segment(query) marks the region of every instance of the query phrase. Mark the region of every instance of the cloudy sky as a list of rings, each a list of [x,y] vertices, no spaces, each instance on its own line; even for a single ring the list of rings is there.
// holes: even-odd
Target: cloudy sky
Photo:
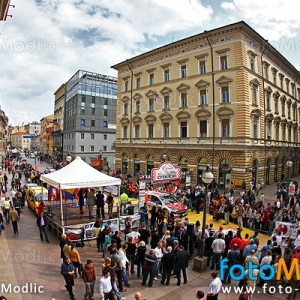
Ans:
[[[10,0],[16,6],[8,11],[14,16],[5,22],[0,22],[0,105],[9,118],[11,124],[18,125],[32,121],[39,121],[42,117],[52,114],[54,109],[54,93],[59,86],[66,81],[79,69],[115,76],[118,75],[110,66],[149,50],[198,33],[243,20],[265,38],[293,64],[299,69],[300,33],[299,0],[284,1],[280,0],[265,1],[259,0],[207,0],[203,1],[191,0]]]

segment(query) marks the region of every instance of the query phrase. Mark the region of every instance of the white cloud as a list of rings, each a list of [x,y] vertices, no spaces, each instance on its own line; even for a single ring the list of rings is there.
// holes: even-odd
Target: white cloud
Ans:
[[[226,10],[236,10],[236,5],[235,7],[234,3],[230,2],[223,2],[222,4],[221,2],[221,7]]]
[[[255,0],[228,0],[223,2],[204,0],[141,0],[137,1],[123,0],[41,0],[37,1],[29,0],[17,1],[15,9],[11,8],[9,13],[14,15],[6,21],[1,31],[0,42],[1,51],[0,62],[1,69],[0,80],[1,105],[13,124],[38,120],[47,115],[53,113],[54,101],[54,92],[62,83],[66,81],[79,69],[91,71],[116,76],[116,72],[109,67],[114,64],[163,44],[170,43],[173,35],[176,39],[199,33],[206,29],[212,29],[243,19],[265,38],[287,51],[291,56],[296,55],[299,51],[285,49],[291,40],[285,41],[281,38],[292,39],[296,50],[298,43],[297,39],[299,33],[298,2],[292,0],[287,3],[275,0],[271,3]]]
[[[147,45],[148,41],[154,42],[172,32],[195,29],[205,22],[209,21],[213,12],[212,8],[196,0],[143,0],[139,1],[119,0],[101,1],[89,0],[80,1],[74,0],[44,0],[36,2],[31,0],[24,0],[17,3],[15,8],[9,12],[14,16],[6,22],[1,33],[0,46],[6,50],[0,57],[1,72],[0,77],[0,89],[2,106],[13,124],[38,120],[45,116],[53,113],[54,101],[53,92],[79,69],[117,76],[116,72],[110,68],[110,66],[145,51],[150,50]]]
[[[221,7],[225,10],[230,11],[234,17],[238,20],[244,20],[252,26],[253,28],[267,39],[272,40],[278,40],[282,37],[295,37],[295,36],[300,24],[299,13],[298,14],[299,1],[295,0],[291,0],[288,2],[284,2],[281,0],[273,0],[273,2],[257,0],[234,0],[230,2],[222,2]]]

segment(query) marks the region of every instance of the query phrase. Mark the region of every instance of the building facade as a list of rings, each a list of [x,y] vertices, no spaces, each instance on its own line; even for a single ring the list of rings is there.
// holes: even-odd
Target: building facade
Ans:
[[[109,165],[112,169],[114,165],[115,150],[116,114],[117,84],[117,78],[81,70],[78,70],[66,84],[66,97],[64,109],[64,128],[63,132],[64,158],[69,154],[73,159],[78,155],[89,164],[93,160],[98,159],[100,152],[104,162],[105,169]]]
[[[40,141],[40,153],[45,154],[49,154],[47,155],[53,156],[53,138],[52,133],[54,129],[53,123],[54,117],[53,113],[52,115],[47,116],[43,117],[40,121],[41,121]]]
[[[0,161],[2,164],[2,157],[5,157],[6,153],[6,144],[8,133],[8,118],[3,110],[2,111],[0,106]]]
[[[252,179],[263,184],[270,184],[284,178],[299,174],[299,137],[300,79],[299,72],[283,56],[255,31],[244,22],[238,22],[181,40],[129,59],[113,66],[118,72],[117,130],[116,135],[116,168],[120,168],[123,174],[130,173],[135,174],[140,168],[146,174],[150,174],[152,168],[167,160],[182,167],[183,175],[190,173],[193,184],[201,182],[201,176],[206,164],[210,164],[216,181],[221,187],[230,186],[231,182],[239,186],[244,178],[248,182]]]
[[[54,109],[54,130],[52,134],[53,138],[53,152],[54,156],[60,159],[63,157],[63,132],[64,112],[65,96],[66,84],[64,83],[56,90],[54,94],[55,98]]]
[[[18,149],[23,151],[26,149],[31,149],[31,141],[32,141],[31,137],[28,132],[19,131],[11,134],[11,148],[18,148]]]

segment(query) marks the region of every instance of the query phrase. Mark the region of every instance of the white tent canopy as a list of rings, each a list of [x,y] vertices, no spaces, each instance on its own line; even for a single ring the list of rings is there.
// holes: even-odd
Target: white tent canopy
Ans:
[[[43,175],[41,175],[41,181],[45,182],[54,187],[62,189],[82,188],[89,187],[95,187],[115,185],[120,185],[122,181],[118,178],[112,177],[100,172],[81,160],[81,159],[78,155],[73,162],[59,170],[55,172]]]

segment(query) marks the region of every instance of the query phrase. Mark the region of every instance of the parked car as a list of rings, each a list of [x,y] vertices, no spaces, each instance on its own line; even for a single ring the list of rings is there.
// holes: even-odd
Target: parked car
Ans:
[[[38,207],[42,200],[45,202],[48,201],[48,190],[46,187],[38,186],[28,186],[26,192],[26,199],[29,207],[33,210],[36,215],[38,214]]]
[[[36,187],[39,185],[35,183],[26,183],[25,185],[24,183],[24,188],[27,189],[30,187]]]
[[[187,213],[187,207],[173,196],[173,195],[167,193],[163,193],[153,191],[149,191],[145,192],[148,194],[147,208],[151,210],[152,206],[156,206],[156,207],[166,211],[168,213],[165,215],[169,215],[172,211],[175,216],[177,216],[181,217],[186,215]]]

